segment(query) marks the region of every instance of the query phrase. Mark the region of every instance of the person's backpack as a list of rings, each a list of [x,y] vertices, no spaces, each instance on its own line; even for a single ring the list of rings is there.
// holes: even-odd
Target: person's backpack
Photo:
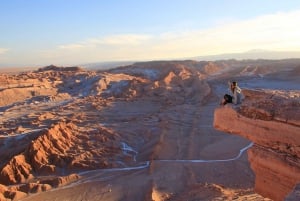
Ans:
[[[224,98],[227,104],[228,103],[232,103],[232,101],[233,97],[231,95],[227,94],[226,95],[225,93]]]

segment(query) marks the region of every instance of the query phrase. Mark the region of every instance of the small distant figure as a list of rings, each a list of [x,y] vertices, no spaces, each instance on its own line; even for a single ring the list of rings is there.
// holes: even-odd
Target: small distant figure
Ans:
[[[239,104],[242,102],[243,98],[242,90],[241,90],[239,86],[238,86],[236,81],[231,81],[233,82],[228,82],[229,86],[230,94],[225,94],[223,99],[220,104],[221,105],[226,105],[228,103]]]

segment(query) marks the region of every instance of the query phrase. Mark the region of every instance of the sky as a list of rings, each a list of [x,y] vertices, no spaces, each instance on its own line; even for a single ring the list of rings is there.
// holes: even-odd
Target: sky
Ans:
[[[257,50],[282,51],[300,51],[300,1],[294,0],[279,1],[275,0],[253,0],[249,1],[233,0],[152,0],[146,1],[138,0],[0,0],[0,67],[43,66],[51,64],[60,65],[78,65],[88,63],[112,61],[139,61],[189,58],[200,56],[243,52]]]

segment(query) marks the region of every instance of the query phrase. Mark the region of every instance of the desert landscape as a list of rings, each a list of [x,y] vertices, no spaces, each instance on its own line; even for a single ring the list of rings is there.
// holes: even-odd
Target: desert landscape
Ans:
[[[26,201],[51,200],[80,200],[131,201],[149,200],[159,201],[170,200],[174,201],[219,200],[256,200],[260,201],[277,200],[300,200],[300,189],[300,59],[286,59],[284,60],[223,60],[211,62],[190,60],[138,62],[131,65],[121,66],[105,70],[91,70],[80,67],[60,67],[52,65],[31,70],[10,73],[2,71],[0,78],[0,200],[22,200]],[[242,104],[220,106],[220,101],[228,89],[228,80],[236,80],[246,96]]]

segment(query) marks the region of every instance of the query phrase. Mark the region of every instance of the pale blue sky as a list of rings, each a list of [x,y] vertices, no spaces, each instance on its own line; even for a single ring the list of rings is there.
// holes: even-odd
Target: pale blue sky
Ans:
[[[300,51],[299,31],[300,19],[300,1],[292,0],[279,1],[275,0],[254,0],[250,1],[234,0],[152,0],[148,1],[136,0],[112,0],[106,1],[94,0],[0,0],[0,66],[12,66],[47,65],[51,63],[59,65],[69,65],[101,61],[122,60],[146,60],[182,58],[205,55],[245,51],[253,49],[284,50]]]

